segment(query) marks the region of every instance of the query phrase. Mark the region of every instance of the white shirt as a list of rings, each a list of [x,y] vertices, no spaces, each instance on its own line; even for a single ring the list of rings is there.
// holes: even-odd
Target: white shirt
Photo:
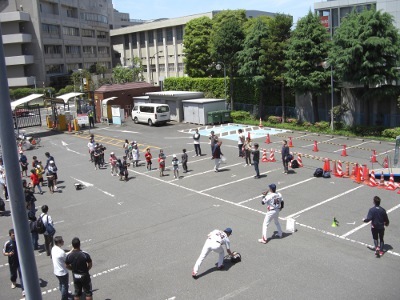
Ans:
[[[245,140],[245,137],[243,133],[240,133],[238,136],[238,144],[244,144]]]
[[[278,192],[274,193],[270,192],[265,196],[264,195],[262,202],[264,203],[262,204],[267,204],[267,206],[268,210],[279,210],[281,207],[281,201],[283,200],[282,195]]]
[[[216,229],[209,233],[208,237],[209,239],[222,245],[226,245],[226,249],[230,249],[230,241],[226,233],[223,231]]]
[[[53,221],[50,215],[42,213],[40,216],[42,218],[44,226],[46,227],[47,226],[47,222],[51,224],[52,225],[53,225]]]
[[[68,274],[68,270],[66,268],[65,263],[66,255],[65,251],[58,246],[54,245],[51,251],[52,258],[54,270],[54,274],[57,276],[63,276],[67,274]]]
[[[200,139],[199,141],[200,135],[199,133],[195,133],[193,136],[194,144],[200,144]]]

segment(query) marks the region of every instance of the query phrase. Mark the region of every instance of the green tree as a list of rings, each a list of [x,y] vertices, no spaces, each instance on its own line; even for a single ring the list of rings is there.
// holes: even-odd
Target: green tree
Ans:
[[[292,17],[284,14],[277,14],[275,17],[268,20],[267,35],[267,39],[263,41],[262,46],[264,50],[264,55],[260,58],[262,58],[263,72],[267,74],[267,80],[273,85],[280,85],[281,87],[282,122],[285,122],[285,83],[284,79],[285,65],[285,52],[288,46],[288,42],[291,34],[291,28],[293,24]]]
[[[250,27],[247,28],[245,40],[243,44],[243,50],[238,53],[238,60],[240,64],[239,75],[247,77],[255,83],[259,90],[259,112],[261,117],[263,102],[266,96],[265,89],[268,75],[263,67],[263,54],[264,52],[262,46],[267,37],[267,23],[261,18],[255,18]]]
[[[340,81],[358,85],[362,84],[364,88],[358,89],[358,93],[363,100],[367,102],[365,114],[367,124],[370,123],[372,95],[376,96],[376,92],[384,93],[391,90],[383,88],[383,86],[392,84],[392,81],[399,78],[399,74],[397,69],[400,56],[400,38],[399,33],[394,24],[393,18],[390,14],[380,12],[374,8],[369,10],[365,10],[359,13],[354,11],[342,20],[341,26],[337,29],[333,38],[333,46],[329,56],[329,60],[333,67],[336,75]],[[375,89],[369,89],[372,85]]]
[[[212,58],[217,62],[219,61],[223,62],[228,74],[230,78],[230,99],[231,109],[233,109],[233,79],[237,72],[238,66],[238,62],[237,55],[243,48],[244,37],[243,26],[246,20],[245,10],[232,11],[228,10],[218,13],[213,21],[213,30],[210,39],[210,51]]]
[[[197,18],[190,21],[185,25],[185,33],[183,42],[184,46],[184,58],[185,72],[188,76],[193,77],[205,77],[209,75],[208,69],[210,64],[212,63],[212,59],[210,58],[209,47],[209,42],[210,36],[212,29],[212,20],[207,17],[200,17],[202,18]]]
[[[319,121],[317,96],[328,90],[330,74],[322,68],[321,63],[327,59],[330,46],[329,35],[325,27],[322,25],[318,16],[310,11],[307,15],[299,20],[295,29],[289,41],[287,51],[285,51],[286,57],[285,67],[287,71],[283,74],[288,86],[294,89],[298,93],[306,94],[310,93],[312,98],[313,114],[314,123]]]
[[[90,74],[89,70],[84,69],[80,69],[78,70],[74,70],[70,78],[71,78],[71,82],[73,86],[73,90],[77,92],[83,92],[84,88],[83,83],[83,79],[86,78],[86,80],[90,79]]]
[[[114,69],[113,67],[112,76],[114,83],[118,83],[119,84],[121,83],[132,82],[133,80],[134,73],[133,68],[129,68],[119,65],[117,65]]]

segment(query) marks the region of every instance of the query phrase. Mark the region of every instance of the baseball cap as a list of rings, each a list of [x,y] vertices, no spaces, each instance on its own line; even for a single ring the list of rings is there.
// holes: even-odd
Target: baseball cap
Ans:
[[[232,229],[228,227],[228,228],[225,229],[224,232],[231,235],[232,233]]]
[[[114,155],[114,152],[111,152],[110,155]]]
[[[49,161],[50,164],[54,164],[54,161]]]
[[[22,149],[21,151],[19,151],[20,154],[24,154],[23,153]]]
[[[269,187],[275,194],[276,191],[276,185],[274,184],[270,184]]]
[[[176,158],[177,157],[176,154],[173,154],[173,158]]]

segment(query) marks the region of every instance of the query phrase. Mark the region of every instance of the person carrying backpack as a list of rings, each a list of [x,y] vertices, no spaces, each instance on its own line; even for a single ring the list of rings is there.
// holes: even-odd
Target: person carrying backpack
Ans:
[[[287,141],[285,140],[283,140],[283,143],[281,151],[282,157],[282,161],[284,168],[283,174],[288,174],[288,156],[290,155],[289,150],[289,146],[288,148]]]
[[[40,216],[44,225],[46,229],[47,230],[43,233],[45,242],[45,247],[47,255],[47,256],[51,256],[51,249],[54,245],[53,237],[55,233],[53,222],[53,221],[50,215],[48,215],[48,206],[46,205],[41,206],[42,213]]]

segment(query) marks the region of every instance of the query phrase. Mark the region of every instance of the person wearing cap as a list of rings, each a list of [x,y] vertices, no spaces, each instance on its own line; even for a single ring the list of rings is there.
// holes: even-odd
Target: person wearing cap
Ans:
[[[257,179],[261,177],[259,171],[259,164],[260,156],[259,145],[260,144],[256,143],[254,145],[254,150],[252,150],[253,158],[253,163],[256,174],[256,175],[253,177]]]
[[[224,250],[222,246],[226,245],[225,246],[229,255],[233,257],[233,253],[230,249],[230,243],[229,236],[232,235],[232,229],[228,227],[224,231],[216,229],[209,233],[200,255],[197,260],[194,266],[192,273],[192,278],[197,278],[199,268],[202,263],[207,256],[211,251],[215,252],[219,254],[219,258],[217,264],[216,264],[218,269],[221,270],[224,268],[223,262],[224,258]]]
[[[283,206],[283,202],[282,195],[276,191],[276,184],[269,184],[269,191],[263,193],[264,196],[262,200],[262,205],[267,205],[267,211],[266,215],[264,219],[262,230],[262,238],[258,240],[261,244],[266,244],[268,240],[267,237],[267,230],[271,220],[274,220],[276,226],[278,231],[278,237],[281,238],[283,234],[279,221],[279,213]]]
[[[133,145],[132,152],[132,167],[137,167],[139,166],[140,154],[138,146],[135,140]]]
[[[215,165],[214,170],[215,172],[219,172],[219,168],[221,161],[221,157],[223,154],[221,151],[221,149],[222,141],[218,141],[214,146],[214,148],[212,154],[212,159],[214,159]]]
[[[110,155],[109,162],[111,170],[111,176],[117,176],[118,174],[117,158],[114,153],[115,152],[111,152]]]
[[[163,151],[163,149],[160,149],[159,155],[158,157],[159,167],[160,177],[164,176],[164,173],[166,161],[166,156]]]
[[[23,153],[23,151],[20,151],[19,153],[20,155],[19,160],[21,168],[21,177],[23,177],[23,173],[25,172],[25,176],[28,177],[27,172],[29,163],[28,165],[28,161],[27,158]]]
[[[172,163],[174,175],[175,180],[177,178],[179,178],[179,161],[176,155],[177,154],[173,154]]]
[[[42,165],[41,161],[38,161],[36,167],[35,165],[35,170],[38,177],[39,183],[43,188],[43,179],[44,169]]]
[[[288,158],[290,154],[289,148],[286,140],[283,140],[282,149],[281,148],[282,161],[284,168],[283,174],[288,174],[288,162],[289,164]]]
[[[211,153],[213,153],[214,147],[218,141],[218,137],[214,134],[214,131],[211,131],[209,137],[211,148]]]

